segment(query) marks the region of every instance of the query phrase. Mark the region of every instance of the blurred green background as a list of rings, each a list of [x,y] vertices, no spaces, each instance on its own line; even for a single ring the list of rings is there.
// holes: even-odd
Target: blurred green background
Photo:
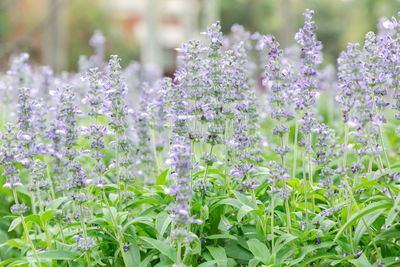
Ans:
[[[231,25],[237,23],[244,25],[249,31],[275,34],[284,47],[293,43],[293,36],[302,24],[302,14],[305,8],[315,9],[315,19],[318,26],[318,38],[323,42],[325,63],[335,63],[337,56],[346,46],[348,42],[362,42],[365,32],[375,30],[380,17],[385,16],[389,18],[400,12],[400,0],[115,0],[111,1],[103,0],[0,0],[0,61],[4,71],[10,54],[26,51],[30,52],[33,64],[48,64],[58,71],[65,69],[76,70],[79,54],[92,55],[92,49],[88,43],[91,36],[95,29],[101,29],[107,39],[106,54],[116,53],[122,57],[124,65],[133,60],[162,65],[165,72],[173,71],[175,53],[173,49],[189,39],[198,37],[198,33],[205,30],[206,25],[220,19],[225,33],[229,32]]]

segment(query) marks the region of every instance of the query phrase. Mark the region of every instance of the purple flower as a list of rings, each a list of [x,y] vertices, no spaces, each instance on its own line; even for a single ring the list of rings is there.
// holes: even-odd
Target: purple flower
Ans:
[[[317,91],[317,68],[322,62],[322,52],[321,54],[322,44],[316,38],[315,32],[316,28],[314,21],[312,19],[314,12],[307,9],[303,15],[305,19],[305,23],[304,25],[295,36],[295,39],[301,48],[301,57],[300,76],[297,83],[298,91],[296,94],[296,108],[299,114],[298,117],[302,118],[298,121],[300,125],[299,131],[307,137],[304,141],[305,149],[308,153],[312,153],[312,150],[310,137],[312,129],[316,123],[314,116],[313,106],[319,94]]]
[[[354,250],[354,258],[357,259],[361,256],[362,252],[360,250],[356,250],[355,252]]]
[[[14,204],[11,208],[11,213],[21,215],[27,212],[28,210],[29,212],[29,206],[28,208],[25,204],[21,203],[23,204]]]
[[[302,231],[304,231],[307,225],[307,223],[305,222],[300,222],[300,226]]]

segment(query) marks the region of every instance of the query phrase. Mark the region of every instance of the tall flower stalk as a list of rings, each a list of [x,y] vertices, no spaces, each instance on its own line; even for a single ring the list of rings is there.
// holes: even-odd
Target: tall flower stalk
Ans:
[[[121,206],[121,190],[120,167],[120,142],[125,136],[125,132],[128,126],[127,119],[128,108],[124,101],[124,97],[127,92],[126,84],[125,83],[121,76],[121,69],[120,63],[121,59],[116,55],[111,55],[105,75],[104,79],[105,81],[106,96],[107,108],[108,106],[107,114],[110,118],[110,127],[114,132],[115,166],[117,181],[119,206]]]
[[[287,185],[286,180],[291,178],[289,174],[288,175],[289,170],[286,166],[286,156],[290,151],[289,147],[286,144],[287,136],[290,130],[286,123],[294,118],[289,106],[291,96],[292,97],[293,93],[291,89],[292,75],[290,66],[285,66],[282,62],[282,55],[283,51],[280,48],[278,43],[272,35],[267,37],[264,37],[267,49],[268,59],[268,63],[266,66],[266,78],[264,82],[267,87],[270,91],[270,101],[273,107],[271,114],[271,118],[277,121],[277,125],[272,130],[273,135],[276,135],[279,139],[280,144],[275,149],[275,153],[280,156],[281,161],[280,164],[281,169],[280,178],[283,182],[282,195],[285,202],[285,206],[287,219],[287,226],[289,230],[291,227],[291,222],[289,204],[288,200],[290,197],[290,189]]]
[[[313,155],[311,130],[316,123],[313,106],[319,94],[318,92],[316,75],[317,73],[317,68],[322,62],[322,54],[321,52],[322,46],[321,42],[317,40],[315,32],[316,28],[315,23],[312,19],[314,12],[307,9],[303,15],[305,20],[304,26],[295,34],[295,39],[301,48],[301,62],[300,71],[301,73],[298,84],[299,90],[296,106],[297,110],[301,113],[300,126],[299,131],[303,134],[303,138],[299,140],[299,144],[303,147],[307,160],[310,188],[313,189],[313,182],[312,163],[311,159]],[[312,209],[315,210],[315,202],[313,194],[312,197]],[[306,164],[303,159],[303,165]],[[308,181],[304,181],[305,185]],[[308,209],[307,205],[305,208]]]
[[[15,127],[11,124],[7,123],[4,127],[6,131],[0,135],[3,145],[0,154],[0,161],[1,165],[5,166],[2,176],[6,178],[6,182],[3,186],[3,188],[7,188],[11,190],[14,198],[15,204],[11,208],[11,213],[18,215],[24,228],[25,233],[33,254],[38,265],[42,266],[38,257],[35,246],[33,243],[28,229],[23,214],[29,211],[29,207],[23,203],[19,203],[16,188],[19,187],[24,187],[19,177],[19,170],[15,167],[18,160],[17,156],[18,146],[16,142],[18,139],[18,133],[15,132]]]
[[[182,245],[191,241],[193,237],[189,230],[191,223],[201,224],[203,221],[194,219],[195,216],[190,216],[190,211],[191,201],[193,194],[191,186],[191,170],[193,167],[191,160],[192,155],[190,141],[188,134],[187,121],[188,115],[187,96],[184,90],[184,83],[175,86],[171,98],[173,105],[170,113],[172,121],[172,127],[171,146],[168,160],[166,161],[166,165],[171,167],[173,172],[170,177],[175,181],[165,192],[174,197],[174,202],[170,208],[170,217],[172,218],[174,227],[172,228],[170,237],[177,245],[177,266],[182,267]]]

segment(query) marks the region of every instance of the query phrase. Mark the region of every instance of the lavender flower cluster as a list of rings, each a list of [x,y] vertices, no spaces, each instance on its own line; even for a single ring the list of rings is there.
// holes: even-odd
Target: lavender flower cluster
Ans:
[[[33,68],[26,53],[11,57],[9,71],[0,75],[0,87],[2,116],[0,138],[0,174],[14,223],[23,223],[26,239],[39,266],[41,261],[36,251],[40,249],[66,248],[80,255],[89,264],[128,266],[133,257],[147,255],[149,265],[155,255],[150,249],[161,251],[160,262],[177,266],[196,265],[203,260],[203,255],[189,264],[189,259],[207,246],[204,259],[234,257],[234,253],[220,253],[221,241],[209,245],[210,240],[221,238],[240,242],[234,244],[224,241],[227,247],[246,248],[246,252],[232,264],[247,264],[244,259],[263,240],[261,249],[268,249],[274,257],[266,259],[256,254],[254,264],[275,265],[277,251],[285,241],[312,237],[302,245],[309,243],[328,250],[332,247],[323,241],[331,237],[332,219],[344,223],[340,216],[363,225],[355,231],[360,238],[353,237],[354,229],[335,228],[337,235],[346,233],[352,241],[348,246],[332,249],[327,253],[341,253],[337,258],[355,260],[369,253],[380,262],[388,248],[383,249],[372,241],[378,238],[378,223],[354,217],[367,203],[372,194],[378,194],[382,213],[393,203],[393,208],[385,219],[390,226],[396,220],[400,175],[392,166],[396,153],[386,131],[399,132],[387,126],[400,118],[400,26],[397,19],[385,19],[379,34],[367,33],[364,44],[351,44],[341,53],[337,63],[337,84],[321,83],[322,45],[318,38],[312,9],[304,12],[304,26],[293,36],[298,45],[290,49],[283,49],[274,36],[248,32],[242,26],[233,25],[230,35],[222,35],[220,22],[211,25],[204,34],[206,40],[190,40],[177,49],[177,69],[173,77],[163,77],[159,68],[134,62],[123,68],[121,58],[112,54],[105,63],[105,37],[97,30],[90,41],[95,54],[79,59],[78,72],[58,75],[48,66]],[[323,101],[336,102],[336,109],[328,111],[338,117],[334,123],[321,116]],[[309,252],[287,250],[293,258]],[[97,256],[113,249],[113,255],[99,260]],[[324,86],[335,90],[335,98],[323,91]],[[372,243],[364,244],[364,232],[368,233]],[[27,227],[27,222],[37,223],[35,227]],[[391,107],[398,112],[393,116],[390,112]],[[307,232],[300,238],[294,234]],[[335,80],[324,76],[325,81]]]

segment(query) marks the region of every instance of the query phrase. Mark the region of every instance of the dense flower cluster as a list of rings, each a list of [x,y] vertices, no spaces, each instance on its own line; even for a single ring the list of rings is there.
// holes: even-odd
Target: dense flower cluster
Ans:
[[[399,208],[400,174],[398,166],[396,123],[400,115],[400,26],[397,19],[382,19],[377,33],[367,32],[364,44],[349,44],[337,60],[337,85],[332,65],[321,72],[322,44],[317,40],[313,10],[305,10],[305,25],[293,36],[298,45],[284,49],[274,36],[251,33],[239,25],[232,26],[230,35],[223,35],[220,22],[211,25],[204,34],[204,40],[190,40],[177,49],[177,69],[172,77],[163,77],[160,67],[122,61],[116,54],[106,59],[105,36],[97,30],[89,41],[95,53],[80,58],[77,73],[56,74],[49,66],[31,67],[27,53],[11,57],[8,71],[0,74],[1,117],[0,126],[0,148],[1,198],[4,202],[0,224],[9,228],[0,227],[0,239],[9,238],[0,247],[0,265],[73,266],[264,266],[333,265],[382,266],[398,263]]]

